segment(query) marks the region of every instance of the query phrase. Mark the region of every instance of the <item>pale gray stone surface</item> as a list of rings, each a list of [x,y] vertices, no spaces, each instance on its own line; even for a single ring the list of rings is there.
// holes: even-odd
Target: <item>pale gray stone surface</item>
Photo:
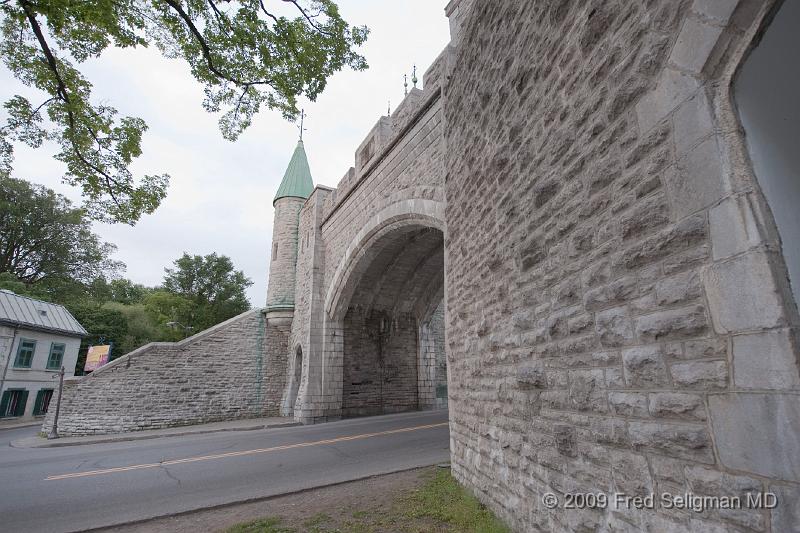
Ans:
[[[733,350],[734,382],[737,387],[744,388],[783,390],[800,388],[800,372],[796,355],[796,341],[792,330],[784,329],[751,334],[733,336]]]
[[[722,464],[730,468],[776,479],[798,482],[800,478],[800,434],[800,396],[788,394],[782,395],[773,394],[740,393],[709,395],[709,406],[718,450]]]

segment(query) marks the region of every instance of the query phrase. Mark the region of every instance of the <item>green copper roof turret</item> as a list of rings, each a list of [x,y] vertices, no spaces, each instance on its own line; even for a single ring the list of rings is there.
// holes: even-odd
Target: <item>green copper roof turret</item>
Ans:
[[[313,182],[302,139],[297,145],[279,188],[274,199],[273,204],[279,199],[289,197],[308,198],[311,194],[313,190]]]

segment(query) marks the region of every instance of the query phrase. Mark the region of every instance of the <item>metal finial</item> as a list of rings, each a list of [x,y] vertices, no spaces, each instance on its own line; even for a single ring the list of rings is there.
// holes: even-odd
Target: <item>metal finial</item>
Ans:
[[[413,66],[413,70],[412,79],[413,87],[416,88],[418,80],[416,74],[416,65]]]
[[[408,83],[407,76],[408,75],[404,74],[404,95],[407,95],[408,93]]]
[[[391,116],[391,102],[389,99],[387,109],[387,116]]]
[[[304,110],[305,109],[301,110],[300,118],[299,133],[299,140],[302,141],[303,139],[303,132],[307,130],[304,127],[304,121],[305,115]]]

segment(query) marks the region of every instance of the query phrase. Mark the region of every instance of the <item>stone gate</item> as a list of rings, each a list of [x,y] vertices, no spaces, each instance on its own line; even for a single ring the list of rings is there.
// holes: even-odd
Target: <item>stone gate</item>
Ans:
[[[356,151],[355,162],[335,189],[314,185],[300,143],[275,200],[275,224],[267,306],[177,345],[148,346],[65,389],[66,427],[74,433],[120,430],[276,413],[307,423],[364,415],[449,406],[453,474],[518,531],[800,531],[800,384],[798,330],[800,163],[800,73],[785,51],[799,49],[800,3],[768,0],[566,0],[562,1],[452,0],[447,8],[453,40],[392,116],[382,117]],[[776,508],[709,509],[605,507],[569,510],[544,506],[542,496],[589,492],[612,496],[683,495],[740,497],[767,491],[778,495]],[[204,362],[227,357],[237,361],[239,372],[223,381],[196,369]],[[136,393],[110,404],[98,400],[142,385],[154,409],[135,411]],[[168,373],[154,364],[163,351],[175,357]],[[176,395],[187,408],[169,411],[169,395]]]

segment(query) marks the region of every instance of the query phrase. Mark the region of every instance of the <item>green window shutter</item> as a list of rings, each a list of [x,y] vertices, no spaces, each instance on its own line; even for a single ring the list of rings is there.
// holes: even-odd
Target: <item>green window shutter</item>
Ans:
[[[14,367],[23,368],[30,368],[31,366],[36,345],[36,341],[28,339],[20,339],[17,352],[16,358],[14,363]]]
[[[34,406],[33,415],[37,416],[42,413],[41,412],[41,405],[42,403],[44,390],[39,390],[37,393]]]
[[[40,389],[37,394],[34,407],[33,416],[40,416],[46,414],[49,404],[51,397],[52,399],[53,389]]]
[[[5,391],[2,396],[2,400],[0,402],[0,417],[6,417],[10,415],[7,412],[8,406],[12,391]]]
[[[18,400],[16,412],[13,416],[23,416],[25,412],[26,404],[27,406],[28,390],[21,390],[19,396],[19,400]]]
[[[65,351],[65,344],[61,343],[52,343],[51,346],[46,368],[49,369],[60,369],[63,360],[63,356]]]

